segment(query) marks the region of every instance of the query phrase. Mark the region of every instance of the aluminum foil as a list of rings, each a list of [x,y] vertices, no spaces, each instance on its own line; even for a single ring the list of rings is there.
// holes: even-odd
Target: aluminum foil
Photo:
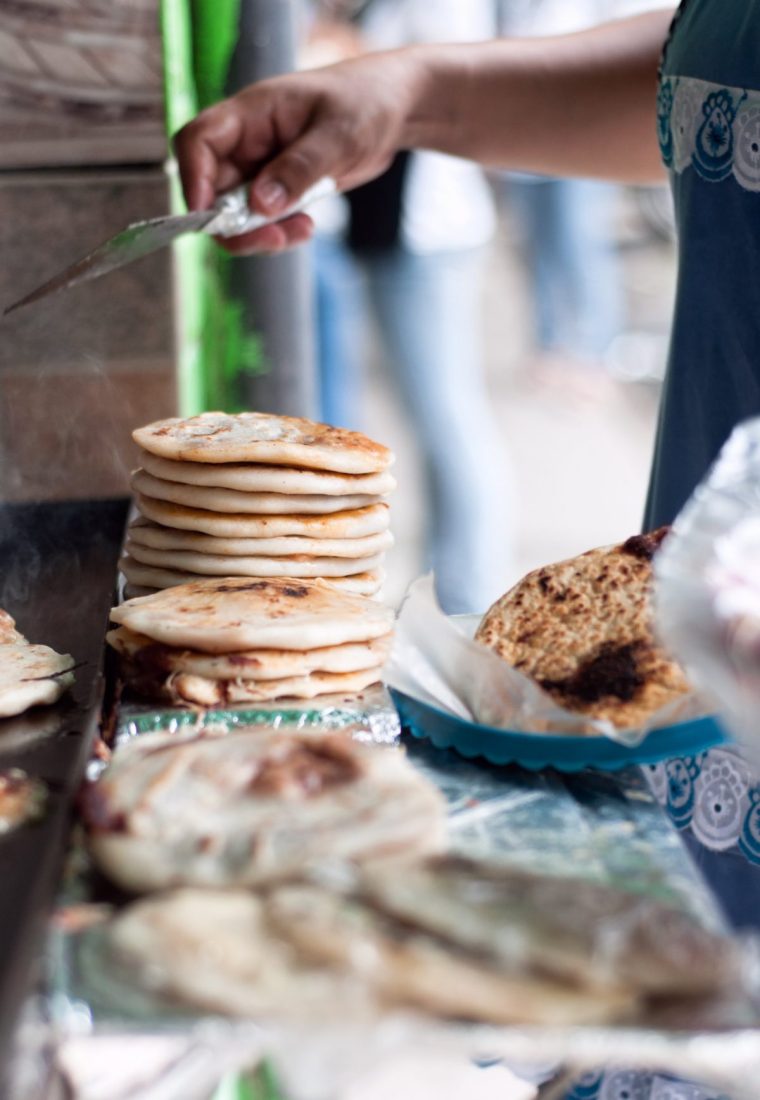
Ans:
[[[250,727],[281,728],[288,731],[311,730],[318,731],[349,730],[353,738],[364,743],[382,745],[396,745],[402,732],[398,715],[386,688],[378,683],[358,694],[328,696],[306,701],[290,700],[221,709],[201,709],[157,707],[127,696],[119,703],[112,733],[108,737],[107,749],[114,749],[136,737],[153,732],[176,733],[211,729],[218,734]],[[107,752],[89,761],[86,778],[95,781],[107,765]]]
[[[166,732],[213,727],[226,730],[255,725],[296,730],[313,728],[335,730],[351,728],[357,739],[373,743],[396,743],[400,734],[400,724],[396,710],[386,689],[381,685],[375,685],[358,694],[329,696],[307,701],[290,700],[221,709],[194,710],[167,707],[159,708],[138,702],[129,702],[120,704],[114,737],[115,745],[147,732]]]

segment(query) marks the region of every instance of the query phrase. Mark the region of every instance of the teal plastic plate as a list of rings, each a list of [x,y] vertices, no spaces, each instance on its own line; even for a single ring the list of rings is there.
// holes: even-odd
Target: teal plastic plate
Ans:
[[[531,770],[554,768],[564,772],[575,772],[587,768],[612,771],[634,764],[654,763],[670,757],[693,756],[729,739],[717,720],[709,716],[653,730],[638,746],[627,747],[605,737],[590,737],[531,734],[479,725],[457,718],[399,692],[390,690],[403,728],[417,738],[427,739],[440,749],[453,749],[468,758],[482,757],[494,764],[516,764]]]

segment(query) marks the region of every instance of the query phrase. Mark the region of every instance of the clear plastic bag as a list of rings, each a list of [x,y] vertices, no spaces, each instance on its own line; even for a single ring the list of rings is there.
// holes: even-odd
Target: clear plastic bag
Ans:
[[[753,769],[760,772],[760,417],[737,426],[703,483],[699,486],[678,517],[655,563],[655,603],[658,628],[666,645],[675,653],[699,688],[714,698],[723,719],[740,742]]]

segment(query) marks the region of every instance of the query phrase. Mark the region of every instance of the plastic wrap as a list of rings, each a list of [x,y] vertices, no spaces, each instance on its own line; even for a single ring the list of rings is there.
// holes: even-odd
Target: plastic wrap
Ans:
[[[175,733],[212,729],[217,733],[255,727],[321,731],[349,730],[353,738],[365,743],[392,745],[397,743],[401,732],[398,714],[386,689],[379,683],[360,693],[348,696],[324,696],[318,699],[300,702],[296,700],[278,701],[251,706],[201,710],[154,706],[131,699],[122,700],[118,706],[108,747],[115,748],[143,734],[154,732]],[[88,763],[87,778],[95,780],[107,765],[107,759],[95,757]]]
[[[125,705],[121,708],[115,734],[116,744],[143,733],[207,727],[212,726],[229,730],[246,726],[264,725],[271,728],[336,730],[350,728],[357,739],[374,743],[395,743],[400,733],[399,719],[388,693],[382,686],[378,685],[352,696],[331,696],[299,703],[296,699],[259,705],[194,711],[175,708],[158,708],[137,703]]]
[[[386,680],[391,687],[466,720],[501,729],[532,733],[604,735],[624,745],[638,745],[650,730],[703,715],[706,711],[704,701],[694,692],[652,714],[646,725],[636,728],[619,729],[607,720],[595,720],[560,707],[531,680],[483,646],[471,640],[477,626],[478,617],[449,618],[442,612],[435,599],[432,576],[425,576],[412,585],[400,613],[392,655],[386,670]]]
[[[760,418],[737,426],[710,472],[679,515],[655,563],[655,601],[658,626],[663,639],[687,669],[694,682],[716,700],[722,717],[740,742],[755,771],[760,770]]]

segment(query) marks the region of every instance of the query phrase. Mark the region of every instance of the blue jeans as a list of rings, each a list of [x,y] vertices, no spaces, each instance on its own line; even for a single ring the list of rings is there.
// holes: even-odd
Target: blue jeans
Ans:
[[[621,328],[623,321],[623,306],[618,261],[610,240],[616,187],[596,181],[509,177],[507,190],[527,252],[535,309],[535,338],[538,349],[566,354],[582,359],[600,360]]]
[[[511,529],[511,475],[485,385],[482,361],[481,279],[484,254],[482,249],[420,256],[398,247],[362,260],[367,298],[380,333],[387,365],[420,446],[424,462],[428,503],[428,560],[436,575],[437,590],[443,609],[450,613],[482,611],[503,591],[509,576]],[[357,380],[361,383],[361,354],[357,352],[355,325],[362,312],[362,284],[346,280],[351,258],[335,240],[317,244],[318,301],[322,310],[319,323],[322,414],[329,422],[356,425],[360,419],[354,406]]]

